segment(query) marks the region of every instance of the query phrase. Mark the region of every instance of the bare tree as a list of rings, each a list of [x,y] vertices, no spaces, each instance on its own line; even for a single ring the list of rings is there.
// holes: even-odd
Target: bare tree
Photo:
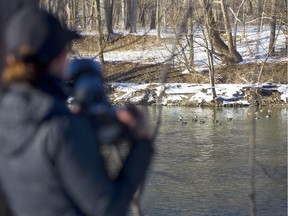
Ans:
[[[111,13],[110,1],[108,0],[100,0],[100,5],[101,19],[101,23],[103,27],[102,31],[104,35],[108,36],[113,33],[113,31],[111,19],[110,13]]]
[[[161,39],[161,20],[160,7],[161,3],[160,0],[156,0],[156,15],[157,31],[157,41],[159,42]]]
[[[125,30],[126,25],[125,27],[125,25],[126,21],[125,23],[126,18],[125,14],[126,16],[126,13],[125,0],[121,0],[121,23],[120,21],[121,25],[121,28],[124,33]]]
[[[153,3],[151,6],[151,18],[150,25],[150,29],[156,29],[156,9],[157,11],[156,6],[158,4]],[[159,0],[155,0],[157,1]]]
[[[202,5],[205,11],[204,12],[204,16],[209,20],[205,23],[210,26],[205,26],[211,30],[207,33],[209,33],[212,40],[215,51],[215,54],[221,58],[222,63],[229,65],[229,64],[233,64],[241,62],[243,60],[241,55],[239,53],[235,48],[233,44],[233,41],[231,32],[231,28],[229,24],[229,21],[227,13],[227,9],[223,1],[220,1],[221,5],[223,2],[222,10],[224,21],[223,20],[225,27],[226,33],[228,40],[228,47],[220,36],[220,31],[218,30],[218,26],[214,18],[213,13],[212,7],[213,3],[211,0],[201,0],[200,2]]]
[[[271,0],[271,12],[270,29],[270,33],[269,50],[270,54],[273,55],[275,54],[275,45],[276,29],[276,0]]]
[[[207,34],[206,33],[204,29],[204,27],[202,30],[204,38],[206,53],[207,53],[209,69],[210,79],[210,84],[211,86],[213,99],[215,99],[217,95],[216,96],[215,86],[215,82],[214,63],[213,57],[214,49],[214,43],[211,25],[210,24],[211,14],[211,9],[209,5],[209,0],[208,1],[202,0],[200,3],[204,9],[204,24],[206,28]],[[209,50],[209,46],[210,44],[210,48]]]
[[[126,21],[125,25],[125,29],[130,29],[131,25],[130,21],[131,7],[131,0],[126,0],[126,6],[125,4],[126,8],[126,17],[127,17],[125,21]]]
[[[258,20],[257,25],[258,27],[258,31],[261,32],[263,31],[262,21],[263,5],[263,0],[257,0],[257,12],[258,12],[257,16]]]
[[[192,1],[194,0],[185,0],[186,7],[188,8],[188,12],[189,14],[187,22],[187,26],[188,30],[187,33],[188,38],[189,54],[189,66],[195,65],[194,64],[194,32],[193,15],[193,7]]]
[[[130,21],[130,33],[136,33],[137,29],[136,26],[137,28],[137,15],[138,7],[139,3],[138,0],[131,0],[131,6]]]
[[[99,60],[103,65],[104,63],[104,58],[103,51],[104,53],[103,40],[104,38],[102,30],[102,26],[101,11],[100,0],[95,0],[94,3],[94,4],[96,11],[96,26],[98,33],[98,41],[97,39],[98,51]]]
[[[221,8],[223,16],[224,23],[227,39],[228,46],[229,56],[231,60],[230,60],[225,63],[237,63],[243,61],[242,57],[241,56],[237,51],[235,47],[233,42],[233,38],[232,36],[230,23],[227,10],[227,4],[225,4],[224,0],[220,0]]]

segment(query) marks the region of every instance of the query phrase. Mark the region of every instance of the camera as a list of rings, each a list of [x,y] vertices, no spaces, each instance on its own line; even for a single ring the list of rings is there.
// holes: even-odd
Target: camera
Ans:
[[[98,140],[102,144],[115,144],[127,136],[128,130],[125,125],[118,120],[116,114],[117,110],[109,101],[107,94],[105,90],[102,66],[100,63],[91,59],[75,59],[70,62],[68,69],[68,78],[66,83],[70,89],[71,94],[67,100],[67,105],[71,111],[76,107],[80,108],[81,112],[83,112],[91,116],[92,122],[95,127],[96,132]]]

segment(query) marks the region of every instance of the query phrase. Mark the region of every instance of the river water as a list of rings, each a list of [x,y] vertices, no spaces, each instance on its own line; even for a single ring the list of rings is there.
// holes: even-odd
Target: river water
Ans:
[[[177,107],[163,107],[162,126],[156,142],[156,155],[145,185],[145,189],[141,202],[141,206],[145,215],[150,216],[187,216],[226,216],[249,215],[249,168],[248,159],[252,117],[250,108],[199,108]],[[256,205],[257,215],[264,216],[287,216],[287,109],[271,109],[265,108],[257,113],[256,128]],[[147,108],[152,123],[155,119],[157,111],[156,107]],[[176,121],[179,115],[183,116],[183,121]],[[197,118],[197,122],[192,122],[193,118]],[[272,118],[265,118],[269,114]]]

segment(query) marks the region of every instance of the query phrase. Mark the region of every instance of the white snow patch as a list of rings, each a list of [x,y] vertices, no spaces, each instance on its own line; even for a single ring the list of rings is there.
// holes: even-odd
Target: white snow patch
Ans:
[[[145,95],[147,98],[147,102],[155,102],[155,101],[162,91],[164,91],[164,95],[162,99],[163,104],[167,104],[175,102],[179,102],[183,101],[199,103],[213,102],[212,89],[209,84],[199,84],[177,83],[170,83],[163,85],[159,83],[144,84],[126,83],[112,83],[111,85],[114,90],[113,93],[116,102],[127,101],[133,102],[137,103],[144,99]],[[249,87],[260,87],[252,84],[248,85],[246,84],[220,84],[215,86],[216,96],[217,94],[217,99],[221,100],[225,104],[232,104],[249,105],[249,102],[243,99],[244,95],[244,88]],[[278,84],[276,90],[282,93],[281,98],[286,104],[288,101],[288,85],[284,85]],[[147,95],[147,89],[149,93]]]
[[[285,102],[286,104],[288,101],[288,85],[285,85],[278,87],[278,91],[282,93],[281,98],[281,100]]]

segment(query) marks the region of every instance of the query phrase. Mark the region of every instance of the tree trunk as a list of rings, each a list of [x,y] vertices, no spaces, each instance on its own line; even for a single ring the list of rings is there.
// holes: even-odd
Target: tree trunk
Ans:
[[[77,11],[76,6],[76,0],[72,0],[72,26],[75,26],[77,16],[77,12],[75,11]]]
[[[262,18],[263,8],[263,4],[262,0],[258,0],[257,8],[258,10],[258,15],[257,13],[258,17],[257,16],[258,20],[257,25],[258,27],[258,32],[262,32],[263,31],[262,24]]]
[[[208,58],[209,71],[210,75],[210,83],[212,94],[213,99],[216,99],[217,96],[215,88],[215,76],[214,63],[212,51],[213,51],[212,44],[211,46],[211,50],[210,53],[208,49],[206,49],[206,50]]]
[[[189,58],[188,63],[190,66],[194,65],[194,34],[193,17],[193,12],[192,1],[194,0],[184,0],[184,9],[185,7],[188,12],[187,23],[187,31],[184,32],[187,32],[188,43],[189,47]]]
[[[164,31],[167,32],[167,26],[168,28],[167,21],[167,12],[166,5],[164,4],[162,5],[163,9],[162,7],[163,15],[163,20],[162,18],[163,22]]]
[[[253,7],[252,0],[247,0],[245,6],[246,11],[245,9],[245,11],[247,15],[249,15],[253,14]]]
[[[156,0],[157,4],[156,2],[156,12],[157,28],[157,41],[159,42],[161,39],[161,22],[160,7],[160,0]]]
[[[83,26],[84,31],[87,31],[87,17],[86,13],[87,15],[86,8],[86,1],[84,0],[83,3],[82,7],[83,11],[82,26],[83,24],[82,28]]]
[[[286,11],[286,15],[284,19],[284,21],[286,29],[286,35],[288,31],[288,11]],[[288,49],[288,36],[286,36],[286,45],[285,46],[287,52]],[[288,8],[288,0],[285,0],[285,8]]]
[[[203,7],[205,11],[204,10],[205,16],[205,20],[207,19],[206,23],[206,27],[210,29],[208,33],[210,34],[209,36],[213,42],[213,47],[215,51],[214,54],[215,54],[221,58],[221,62],[225,64],[229,65],[241,62],[242,61],[242,57],[241,56],[234,47],[233,44],[233,39],[231,43],[232,36],[231,33],[231,29],[229,34],[227,34],[228,40],[228,45],[230,46],[230,50],[229,48],[220,37],[220,33],[216,28],[217,26],[213,16],[211,4],[212,3],[208,0],[202,0]],[[228,18],[226,17],[227,21],[226,22],[224,21],[226,29],[229,31],[229,23],[227,27],[227,24]]]
[[[151,19],[150,26],[150,30],[155,29],[156,29],[156,5],[157,4],[153,3],[151,13]],[[159,0],[155,0],[157,1]]]
[[[140,20],[141,26],[143,29],[146,25],[146,23],[145,20],[146,22],[145,15],[145,6],[144,4],[141,8],[140,15]]]
[[[248,0],[242,0],[242,1],[238,8],[236,15],[237,18],[235,18],[234,29],[234,33],[233,44],[236,50],[237,50],[237,40],[238,24],[239,20],[238,20],[240,12],[244,6],[246,1]],[[243,29],[245,29],[245,18],[242,20],[243,24]],[[240,40],[241,42],[241,39]]]
[[[209,74],[210,82],[212,93],[213,99],[215,99],[217,97],[215,89],[215,82],[214,63],[213,57],[214,51],[214,46],[213,35],[211,25],[211,21],[214,21],[215,23],[213,16],[211,20],[211,11],[210,4],[209,0],[199,0],[200,4],[203,9],[204,19],[204,25],[205,27],[202,28],[204,39],[206,52],[208,60],[209,70]],[[206,26],[206,31],[205,32],[205,28]],[[210,44],[210,48],[209,50],[209,46]]]
[[[233,59],[233,61],[229,63],[238,63],[242,61],[243,61],[242,57],[239,53],[235,48],[234,43],[233,45],[233,40],[231,30],[231,28],[228,15],[226,3],[225,5],[224,0],[220,0],[222,13],[223,15],[224,24],[227,38],[229,54]]]
[[[101,15],[100,0],[95,0],[94,5],[95,3],[96,9],[96,26],[98,33],[98,51],[99,60],[103,65],[104,63],[104,58],[103,49],[104,51],[103,44],[103,40],[104,38],[102,30],[102,22]]]
[[[130,27],[130,33],[136,33],[137,23],[137,18],[138,4],[138,0],[131,0],[131,6],[130,21],[131,26]]]
[[[66,13],[67,23],[68,28],[71,28],[72,27],[71,16],[71,9],[69,5],[69,3],[67,3],[65,9]]]
[[[52,0],[48,0],[48,12],[51,13],[52,13],[52,9],[53,11],[52,6]]]
[[[114,10],[114,4],[115,6],[114,2],[115,4],[114,0],[110,0],[110,12],[109,17],[110,15],[109,19],[110,23],[109,24],[111,28],[111,34],[113,34],[113,26],[114,12],[113,14]]]
[[[126,18],[125,22],[126,21],[125,25],[125,29],[130,29],[131,25],[130,20],[130,18],[129,18],[131,14],[131,0],[126,0]]]
[[[121,0],[121,19],[120,24],[121,22],[121,28],[124,33],[125,30],[125,16],[126,18],[125,14],[126,16],[125,4],[125,0]]]
[[[102,31],[103,35],[107,36],[107,37],[111,34],[113,34],[113,31],[110,18],[111,9],[110,6],[110,1],[108,0],[100,0],[100,8],[101,18],[101,22],[103,29]]]
[[[67,14],[65,13],[66,9],[66,3],[69,3],[65,0],[62,0],[57,3],[56,14],[56,15],[62,24],[66,26]],[[75,7],[73,13],[74,11],[73,17],[74,15],[73,20],[73,26],[76,26],[74,25],[76,18],[76,4],[73,6]]]
[[[272,55],[276,54],[275,53],[275,45],[276,29],[276,0],[271,0],[271,12],[270,29],[270,34],[269,49],[269,53]]]

